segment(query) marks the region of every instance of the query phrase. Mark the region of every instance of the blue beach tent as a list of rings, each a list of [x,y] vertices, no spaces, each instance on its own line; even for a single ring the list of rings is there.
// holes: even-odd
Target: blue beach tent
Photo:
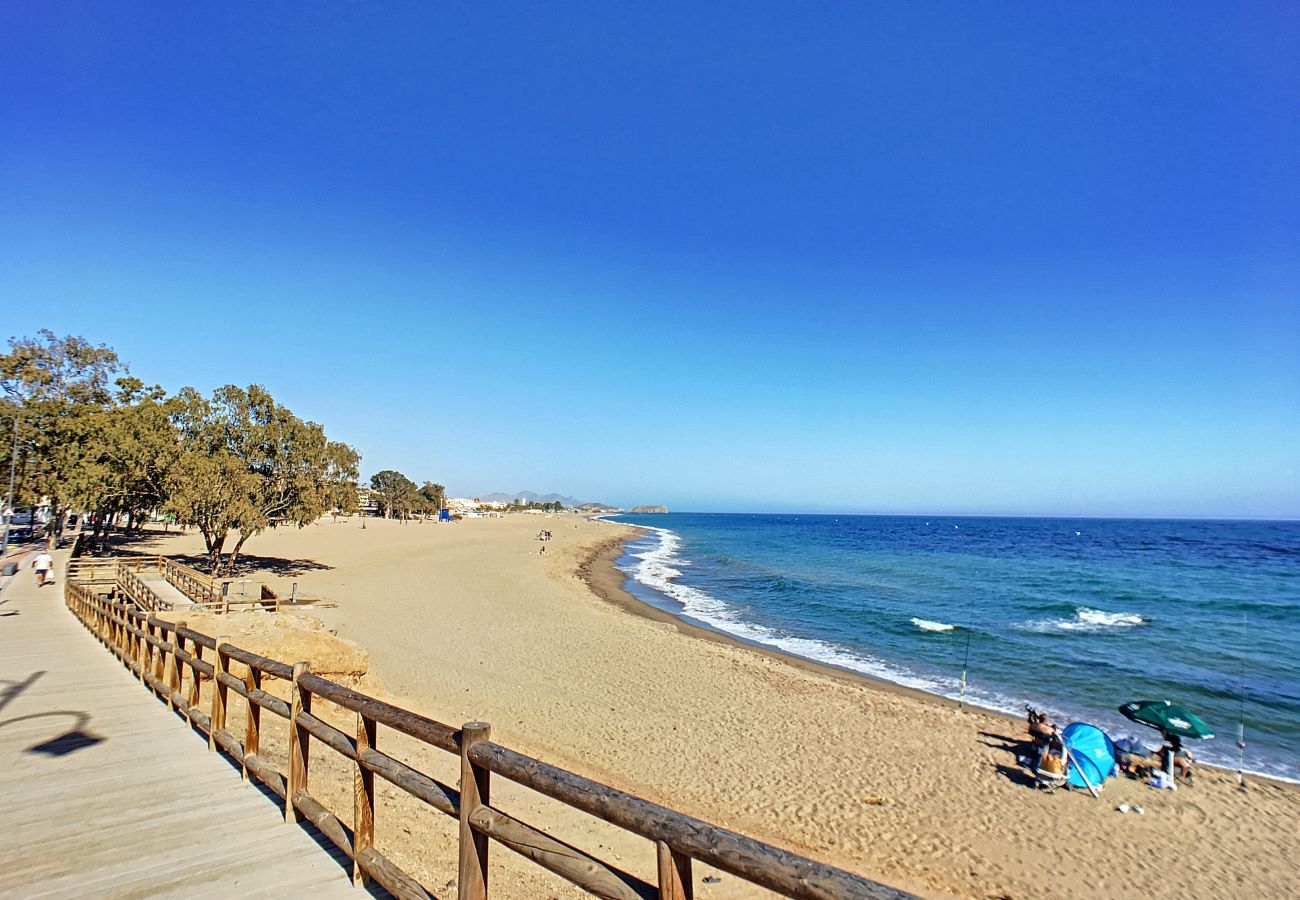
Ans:
[[[1114,774],[1116,767],[1116,750],[1109,737],[1099,728],[1091,724],[1075,722],[1069,725],[1061,732],[1061,739],[1070,752],[1070,765],[1068,769],[1068,783],[1073,787],[1086,788],[1085,775],[1093,788],[1100,788],[1103,782]]]

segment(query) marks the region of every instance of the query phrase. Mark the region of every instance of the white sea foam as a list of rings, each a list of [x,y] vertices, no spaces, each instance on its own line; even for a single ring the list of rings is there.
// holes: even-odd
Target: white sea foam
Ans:
[[[631,549],[630,555],[637,560],[629,572],[635,580],[680,604],[684,615],[739,638],[795,655],[932,693],[955,697],[960,683],[955,679],[926,677],[826,641],[795,636],[766,626],[744,620],[736,610],[712,595],[677,581],[682,573],[680,567],[690,563],[678,555],[681,545],[679,536],[667,529],[640,525],[657,536],[657,542],[648,547]]]
[[[1108,612],[1087,607],[1077,607],[1073,618],[1052,618],[1027,621],[1018,627],[1022,630],[1041,633],[1063,632],[1096,633],[1114,629],[1127,629],[1145,624],[1148,620],[1139,614],[1127,612]]]
[[[950,624],[922,619],[913,617],[910,621],[917,628],[921,630],[933,632],[948,632],[954,630],[954,625]]]
[[[710,594],[675,581],[688,561],[678,556],[682,540],[669,529],[640,525],[657,536],[649,546],[629,548],[637,562],[630,567],[630,577],[681,605],[683,614],[733,636],[795,655],[952,699],[959,697],[960,683],[958,678],[925,677],[824,641],[798,637],[742,620],[737,612]],[[1079,632],[1133,628],[1148,621],[1136,613],[1110,613],[1088,607],[1078,607],[1074,618],[1038,620],[1017,626],[1030,631]],[[1041,702],[1041,698],[997,693],[972,684],[964,695],[966,704],[1021,717],[1026,703]],[[1256,763],[1246,768],[1246,773],[1300,783],[1294,766]],[[1235,753],[1207,747],[1197,753],[1204,763],[1225,769],[1235,769]],[[1051,710],[1057,718],[1068,720],[1077,718],[1062,710]],[[913,619],[914,626],[925,629],[921,622],[937,627],[946,624]],[[1095,720],[1100,724],[1122,727],[1103,716]]]

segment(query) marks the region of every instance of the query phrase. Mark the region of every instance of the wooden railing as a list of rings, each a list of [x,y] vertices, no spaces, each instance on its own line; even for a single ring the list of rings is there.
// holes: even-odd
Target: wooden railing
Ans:
[[[114,585],[122,589],[138,607],[151,611],[171,608],[172,604],[163,600],[138,574],[142,572],[157,572],[190,601],[192,605],[208,612],[221,613],[246,608],[279,610],[279,599],[262,599],[260,590],[257,597],[233,596],[223,591],[221,582],[192,568],[161,555],[144,556],[82,557],[71,559],[67,565],[67,579],[87,584]]]
[[[119,564],[125,566],[132,571],[161,571],[165,557],[155,555],[144,556],[91,557],[82,556],[69,560],[66,567],[66,578],[71,581],[79,581],[85,583],[112,584],[116,581]]]
[[[799,898],[903,898],[911,895],[682,814],[491,742],[489,725],[474,721],[456,729],[312,674],[308,662],[288,663],[271,659],[103,596],[69,577],[65,582],[65,601],[78,618],[151,690],[209,739],[209,751],[222,750],[239,763],[245,778],[255,777],[283,800],[286,823],[306,819],[353,861],[353,879],[360,885],[373,880],[398,898],[429,898],[431,893],[375,847],[375,775],[459,822],[458,900],[483,900],[487,895],[489,843],[499,843],[600,898],[688,900],[693,896],[692,864],[696,859],[781,895]],[[503,777],[642,837],[654,845],[657,861],[657,883],[645,881],[523,822],[490,802],[491,776]],[[355,773],[353,826],[349,828],[310,792],[309,775],[313,740],[351,761]],[[380,725],[460,758],[460,778],[453,788],[378,749]],[[260,752],[264,710],[287,722],[288,771],[282,772]],[[355,734],[345,733],[312,712],[315,697],[357,714]],[[232,728],[226,713],[231,690],[246,700],[244,722]],[[267,678],[289,682],[288,702],[265,691]],[[208,709],[201,709],[200,686],[205,679],[213,683]],[[231,673],[232,660],[247,668],[242,680]]]
[[[157,594],[138,574],[139,569],[133,567],[125,561],[119,561],[116,568],[116,582],[120,590],[130,598],[138,608],[150,611],[156,611],[167,606]]]
[[[162,572],[166,580],[196,603],[209,604],[220,603],[221,591],[214,579],[192,568],[165,558]]]

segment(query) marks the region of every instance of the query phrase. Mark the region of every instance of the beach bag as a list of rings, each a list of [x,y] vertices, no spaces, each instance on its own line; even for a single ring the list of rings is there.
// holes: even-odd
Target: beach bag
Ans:
[[[1054,754],[1044,754],[1039,765],[1039,771],[1055,774],[1061,774],[1064,770],[1064,765],[1062,757]]]

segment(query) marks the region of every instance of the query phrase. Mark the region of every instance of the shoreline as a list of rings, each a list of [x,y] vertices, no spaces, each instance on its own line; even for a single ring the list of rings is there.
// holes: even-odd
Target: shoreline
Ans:
[[[261,535],[250,567],[278,590],[294,582],[329,606],[309,613],[368,653],[368,672],[399,705],[442,722],[487,721],[507,746],[670,808],[923,896],[1046,898],[1066,894],[1103,900],[1121,883],[1151,896],[1205,896],[1246,885],[1253,894],[1276,895],[1300,876],[1295,834],[1277,824],[1300,821],[1300,793],[1295,786],[1252,776],[1244,793],[1229,774],[1206,768],[1192,789],[1166,793],[1122,777],[1109,783],[1100,803],[1082,792],[1040,793],[1015,759],[1025,736],[1023,720],[798,657],[691,624],[628,593],[615,562],[638,529],[626,524],[554,519],[554,539],[544,549],[535,541],[540,520],[521,516],[449,526],[402,527],[398,522],[329,523]],[[502,802],[588,850],[613,853],[638,871],[654,871],[643,841],[502,786]],[[500,872],[519,896],[549,896],[529,868]],[[708,891],[715,900],[746,900],[757,895],[726,875]],[[455,834],[427,822],[411,833],[418,845],[441,846]],[[161,536],[156,549],[194,554],[201,542],[192,534]],[[455,877],[443,855],[426,860],[435,887]],[[1152,862],[1169,852],[1196,863],[1173,872]],[[1145,805],[1146,816],[1119,816],[1119,803]],[[433,774],[447,760],[429,750]],[[1054,838],[1067,820],[1071,841]]]
[[[628,576],[615,564],[630,542],[649,530],[626,523],[615,523],[637,530],[630,536],[612,537],[590,548],[578,567],[577,576],[603,601],[627,613],[660,623],[673,625],[682,634],[727,646],[751,651],[770,659],[776,659],[802,671],[832,678],[853,686],[862,686],[953,710],[967,708],[1012,722],[1020,722],[1024,719],[1003,711],[968,703],[959,708],[955,700],[875,676],[793,654],[783,650],[744,639],[721,630],[694,623],[636,597],[622,585]]]
[[[767,658],[778,660],[799,670],[834,679],[847,684],[905,697],[954,712],[967,709],[1023,725],[1025,717],[974,703],[960,705],[951,698],[887,680],[880,677],[797,655],[781,649],[746,640],[719,629],[697,624],[638,598],[623,586],[629,576],[617,567],[617,559],[624,554],[628,543],[648,533],[650,529],[628,523],[612,522],[635,530],[631,535],[610,538],[592,546],[577,568],[576,574],[598,598],[624,612],[660,623],[674,625],[680,634],[732,647],[749,650]],[[1300,786],[1300,781],[1243,768],[1243,776],[1288,787]],[[1197,766],[1235,775],[1238,771],[1235,767],[1198,760]]]

